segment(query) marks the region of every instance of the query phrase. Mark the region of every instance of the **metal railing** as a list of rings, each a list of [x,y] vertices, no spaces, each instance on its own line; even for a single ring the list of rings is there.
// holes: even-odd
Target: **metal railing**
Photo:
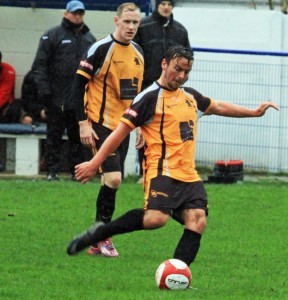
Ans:
[[[261,118],[251,118],[239,119],[214,116],[205,116],[198,121],[198,139],[196,160],[198,165],[212,166],[218,160],[228,160],[239,159],[244,161],[244,168],[257,171],[288,172],[288,53],[278,52],[272,52],[194,48],[196,57],[189,81],[185,84],[194,88],[206,96],[231,102],[252,108],[256,108],[260,102],[270,100],[277,103],[280,107],[279,111],[271,109]],[[209,52],[209,59],[197,59],[197,55],[201,52]]]

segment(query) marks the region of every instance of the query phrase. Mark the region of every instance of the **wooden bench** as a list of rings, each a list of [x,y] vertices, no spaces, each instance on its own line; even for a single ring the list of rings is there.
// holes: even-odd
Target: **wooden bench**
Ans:
[[[40,156],[41,140],[46,139],[46,124],[41,124],[38,126],[33,125],[13,124],[0,124],[0,140],[6,139],[6,170],[11,171],[14,169],[16,175],[29,176],[38,175],[40,167]],[[62,138],[67,139],[66,135]]]
[[[15,172],[15,175],[24,176],[34,176],[39,174],[40,168],[41,141],[46,139],[46,124],[40,124],[39,126],[18,124],[0,124],[0,147],[2,141],[6,139],[6,154],[6,158],[4,163],[6,171],[10,172]],[[125,174],[135,174],[137,162],[136,159],[136,152],[135,148],[136,134],[134,130],[130,136],[130,144],[125,163]],[[67,141],[67,136],[66,134],[62,138]],[[3,165],[3,161],[0,161]]]

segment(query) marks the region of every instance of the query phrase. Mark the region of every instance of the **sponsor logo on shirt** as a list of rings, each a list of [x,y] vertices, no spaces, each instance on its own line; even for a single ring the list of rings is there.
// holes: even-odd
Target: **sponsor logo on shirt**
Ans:
[[[138,116],[136,115],[138,115],[136,111],[135,111],[130,108],[128,108],[127,110],[126,108],[125,114],[127,114],[133,116],[134,118]]]
[[[70,40],[62,40],[62,44],[65,44],[73,42]]]
[[[154,190],[151,190],[151,196],[155,198],[159,195],[160,196],[166,197],[167,199],[168,195],[167,194],[162,192],[158,192]]]
[[[124,63],[124,61],[120,61],[112,60],[113,64],[117,64],[115,65],[120,64]]]
[[[86,68],[90,70],[93,70],[93,66],[90,64],[85,60],[83,61],[81,61],[80,64],[81,67]]]
[[[169,109],[172,109],[174,107],[178,105],[179,104],[173,104],[169,105],[167,105],[165,106]]]

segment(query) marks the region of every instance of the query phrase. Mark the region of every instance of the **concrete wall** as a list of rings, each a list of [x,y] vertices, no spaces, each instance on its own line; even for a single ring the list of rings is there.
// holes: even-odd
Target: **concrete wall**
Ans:
[[[288,16],[276,11],[235,9],[202,8],[190,6],[188,7],[175,7],[174,10],[175,19],[179,20],[188,30],[191,44],[195,47],[205,47],[231,49],[262,50],[269,51],[284,51],[288,52]],[[13,65],[16,69],[17,74],[16,97],[20,97],[20,90],[23,77],[31,67],[38,44],[39,38],[47,29],[60,23],[63,16],[64,10],[22,8],[0,7],[1,14],[0,23],[0,49],[3,55],[3,60]],[[92,33],[98,38],[102,37],[114,31],[114,25],[113,20],[114,12],[92,11],[87,11],[85,17],[85,22],[89,27]],[[201,53],[197,53],[196,59],[206,58],[207,54]]]
[[[20,8],[0,7],[0,11],[1,15],[0,20],[0,50],[3,56],[3,61],[7,62],[14,66],[17,74],[16,81],[16,88],[15,92],[17,97],[21,97],[21,87],[24,75],[30,70],[37,48],[40,37],[47,29],[60,24],[65,10],[45,9]],[[114,31],[115,26],[113,20],[115,12],[107,11],[86,11],[85,17],[85,21],[94,36],[98,39]],[[131,133],[131,146],[128,153],[126,161],[125,170],[126,174],[135,173],[135,158],[136,152],[134,148],[136,138],[135,133]],[[8,162],[13,161],[12,154]]]
[[[267,51],[284,51],[288,52],[288,17],[279,11],[255,10],[248,10],[242,9],[238,10],[230,9],[207,8],[179,7],[175,7],[174,10],[175,19],[180,21],[187,29],[189,33],[189,38],[192,46],[197,47],[219,48],[226,49],[239,49]]]
[[[269,51],[283,51],[288,52],[288,17],[278,11],[224,8],[202,7],[198,4],[196,8],[192,5],[183,7],[179,6],[174,8],[174,13],[175,19],[180,21],[188,30],[190,42],[193,47],[204,47],[228,49],[235,49]],[[64,10],[44,9],[20,8],[0,7],[1,16],[0,21],[0,49],[3,55],[3,60],[11,64],[15,67],[17,74],[16,96],[20,97],[21,86],[23,77],[30,68],[38,45],[39,38],[47,29],[60,23],[63,16]],[[92,11],[87,11],[85,17],[85,22],[89,27],[92,33],[98,38],[106,35],[114,31],[114,25],[113,20],[114,12]],[[232,55],[207,54],[207,53],[198,52],[194,55],[196,59],[224,60],[265,61],[265,57],[238,56]],[[134,135],[131,139],[129,154],[126,166],[127,173],[133,173],[135,169],[135,149],[134,151],[135,140]],[[271,62],[287,64],[287,58],[278,58]]]
[[[29,70],[32,64],[37,48],[40,37],[47,29],[60,24],[65,10],[45,9],[20,8],[0,7],[1,16],[0,21],[0,34],[1,38],[0,43],[0,50],[2,51],[3,61],[10,63],[15,67],[17,75],[16,90],[16,96],[20,97],[21,87],[23,77]],[[106,35],[114,30],[114,25],[113,20],[114,12],[107,12],[87,11],[85,17],[85,22],[88,26],[93,34],[98,38]]]
[[[288,141],[287,121],[288,111],[287,107],[288,87],[287,75],[288,65],[288,57],[225,54],[196,52],[194,66],[187,84],[199,90],[205,95],[247,106],[255,107],[262,101],[266,99],[272,99],[281,107],[280,111],[269,111],[262,119],[232,120],[212,116],[200,119],[197,152],[197,160],[206,164],[221,159],[241,159],[245,161],[245,167],[257,168],[265,170],[287,172],[288,164],[288,155],[287,151]],[[188,30],[192,47],[263,51],[282,52],[288,53],[288,17],[280,12],[263,10],[240,10],[207,8],[177,7],[174,10],[175,18],[183,23]]]

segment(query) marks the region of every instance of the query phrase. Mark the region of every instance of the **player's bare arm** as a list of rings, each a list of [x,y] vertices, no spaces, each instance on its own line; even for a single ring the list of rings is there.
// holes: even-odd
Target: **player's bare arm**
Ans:
[[[132,130],[129,126],[122,122],[120,122],[116,129],[113,131],[105,141],[97,153],[89,162],[85,162],[76,166],[75,169],[75,176],[77,180],[83,183],[87,182],[94,177],[96,173],[100,166],[110,154],[118,148],[121,143]]]
[[[272,108],[279,110],[279,108],[275,103],[268,101],[261,103],[256,109],[252,109],[234,104],[234,103],[218,100],[219,101],[214,101],[213,104],[208,110],[206,114],[209,115],[213,114],[216,115],[230,117],[242,118],[247,117],[260,117],[264,115],[267,109]]]

